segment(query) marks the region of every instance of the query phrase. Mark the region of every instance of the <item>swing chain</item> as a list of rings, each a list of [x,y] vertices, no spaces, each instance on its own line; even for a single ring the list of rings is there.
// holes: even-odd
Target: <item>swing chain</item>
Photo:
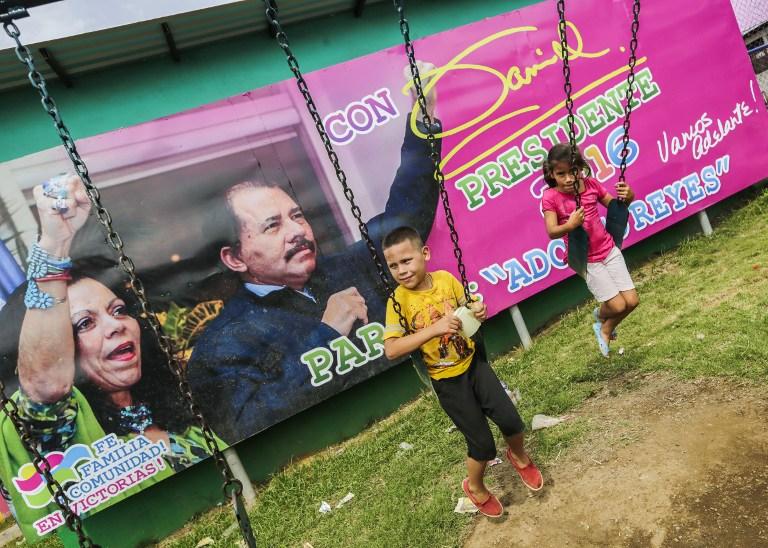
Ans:
[[[338,181],[342,187],[344,195],[351,207],[351,211],[358,224],[359,231],[373,260],[385,294],[392,299],[394,309],[398,316],[401,325],[407,334],[410,331],[400,305],[394,297],[394,288],[390,282],[386,269],[379,255],[375,244],[370,236],[367,226],[363,220],[361,210],[356,203],[354,193],[348,184],[347,177],[340,164],[338,156],[326,131],[321,117],[314,102],[307,83],[300,69],[298,61],[291,50],[289,40],[279,20],[277,6],[275,0],[264,0],[268,22],[275,33],[276,40],[286,56],[288,65],[295,78],[298,88],[304,99],[309,114],[322,141],[329,160],[333,167]]]
[[[625,173],[627,165],[628,147],[629,143],[630,117],[632,110],[633,89],[635,78],[636,52],[638,44],[638,40],[640,5],[640,0],[634,0],[633,5],[633,20],[631,28],[630,55],[628,66],[629,68],[627,80],[626,101],[626,107],[625,118],[623,124],[624,134],[623,132],[619,180],[621,182],[625,182]]]
[[[433,121],[428,112],[426,100],[413,46],[410,36],[410,26],[405,14],[404,0],[393,0],[399,17],[399,26],[404,39],[406,56],[407,55],[413,82],[417,95],[418,102],[423,121],[427,129],[427,138],[430,149],[430,156],[434,165],[434,176],[437,183],[451,239],[466,302],[470,303],[474,300],[471,295],[462,253],[459,243],[459,237],[451,210],[448,193],[445,186],[445,177],[440,166],[441,162],[440,152],[438,151]]]
[[[32,455],[32,463],[35,470],[45,478],[46,486],[54,501],[64,516],[67,527],[77,535],[79,545],[86,547],[99,547],[84,531],[82,520],[78,514],[71,509],[70,500],[61,484],[53,477],[50,464],[35,445],[28,426],[21,417],[19,408],[15,400],[7,396],[4,383],[0,380],[0,403],[4,411],[11,421],[20,437],[22,445],[27,453]],[[24,62],[24,57],[31,59],[31,55],[28,49],[19,42],[20,31],[10,18],[3,25],[7,35],[17,42],[17,56]]]
[[[627,80],[625,116],[623,123],[623,128],[619,181],[624,183],[627,163],[629,141],[630,119],[633,108],[632,104],[635,75],[635,68],[637,59],[636,52],[638,45],[639,17],[641,7],[640,0],[633,0],[633,19],[631,27],[630,55],[628,65],[628,75]],[[565,9],[565,0],[558,0],[557,5],[559,20],[558,30],[560,35],[566,98],[565,104],[568,111],[568,122],[569,141],[571,148],[571,165],[573,166],[576,151],[575,132],[575,122],[573,113],[572,86],[570,80],[569,52],[567,48]],[[580,206],[580,196],[577,187],[575,193],[577,209]],[[574,167],[574,177],[576,172]]]
[[[571,73],[569,62],[569,52],[567,42],[567,22],[565,16],[565,0],[557,0],[557,7],[559,16],[558,29],[560,40],[561,57],[563,62],[564,90],[566,95],[565,104],[567,111],[567,126],[570,149],[570,163],[574,179],[574,195],[577,209],[581,208],[581,197],[579,187],[578,170],[576,166],[576,155],[577,147],[575,133],[575,119],[573,111],[572,86],[570,79]]]
[[[59,136],[75,170],[83,183],[87,194],[95,209],[96,216],[106,231],[106,240],[118,255],[119,264],[128,276],[130,286],[140,305],[141,315],[148,323],[156,335],[160,347],[176,379],[179,392],[184,399],[187,407],[201,429],[206,445],[224,480],[223,491],[226,496],[241,497],[242,485],[234,476],[215,440],[215,435],[205,420],[199,407],[194,400],[184,370],[176,356],[171,339],[165,335],[147,296],[143,284],[136,274],[135,265],[131,258],[125,254],[124,243],[114,227],[112,217],[101,201],[100,192],[91,181],[87,166],[77,150],[76,143],[61,117],[55,102],[48,92],[44,76],[37,70],[30,50],[21,42],[19,28],[12,22],[8,22],[4,24],[5,31],[16,43],[15,51],[18,58],[28,69],[28,78],[32,86],[39,92],[44,109],[53,120]],[[241,516],[237,515],[242,533],[249,547],[256,545],[249,527],[243,527]],[[81,545],[96,546],[85,537],[90,544],[83,544],[80,527],[76,525]],[[238,515],[237,505],[235,510]]]
[[[67,527],[77,535],[80,547],[100,548],[98,544],[94,543],[83,530],[82,518],[70,508],[70,500],[60,483],[53,477],[50,464],[37,448],[27,425],[20,416],[19,408],[15,400],[7,396],[4,383],[0,380],[0,403],[4,411],[10,419],[19,435],[23,446],[27,453],[32,455],[32,463],[35,470],[45,478],[46,487],[52,496],[55,503],[60,509],[64,516]]]

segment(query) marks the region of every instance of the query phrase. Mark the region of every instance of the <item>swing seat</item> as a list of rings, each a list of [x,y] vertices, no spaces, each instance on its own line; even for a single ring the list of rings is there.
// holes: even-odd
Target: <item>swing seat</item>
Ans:
[[[621,249],[628,222],[629,214],[627,204],[614,198],[609,204],[607,210],[605,229],[612,237],[616,246]]]
[[[581,225],[568,234],[568,256],[567,260],[569,267],[579,274],[582,278],[586,279],[588,252],[588,234]]]
[[[423,385],[434,393],[434,389],[429,376],[427,366],[420,351],[414,351],[410,356],[414,370],[416,373],[420,381]]]
[[[586,274],[588,254],[588,236],[585,230],[580,226],[568,235],[569,246],[568,251],[568,263],[569,267],[578,273],[582,278],[586,279]],[[621,201],[614,199],[608,204],[605,229],[612,237],[616,246],[621,249],[629,217],[627,204]]]

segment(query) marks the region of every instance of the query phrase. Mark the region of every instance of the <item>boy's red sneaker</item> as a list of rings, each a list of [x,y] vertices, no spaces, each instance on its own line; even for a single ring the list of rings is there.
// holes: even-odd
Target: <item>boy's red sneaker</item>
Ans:
[[[511,449],[507,448],[506,454],[507,458],[517,472],[524,484],[532,491],[538,491],[542,489],[544,484],[543,477],[540,471],[531,459],[530,462],[527,466],[520,468],[512,457]]]
[[[462,488],[464,492],[470,500],[478,509],[485,516],[492,518],[500,518],[503,514],[503,507],[498,499],[494,495],[489,493],[489,498],[481,504],[477,500],[469,488],[469,479],[465,478],[462,483]]]

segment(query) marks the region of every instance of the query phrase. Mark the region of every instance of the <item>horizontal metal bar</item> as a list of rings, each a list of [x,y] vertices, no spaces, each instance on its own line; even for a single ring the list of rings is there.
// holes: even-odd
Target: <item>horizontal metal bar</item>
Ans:
[[[15,7],[30,8],[53,3],[62,1],[64,0],[5,0],[5,8]]]
[[[20,19],[30,16],[27,9],[41,5],[61,1],[63,0],[0,0],[0,23],[5,24]]]

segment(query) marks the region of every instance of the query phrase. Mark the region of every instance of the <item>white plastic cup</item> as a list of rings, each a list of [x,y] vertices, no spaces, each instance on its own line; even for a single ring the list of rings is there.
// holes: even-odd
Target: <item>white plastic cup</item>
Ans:
[[[454,315],[461,320],[462,324],[461,331],[465,338],[471,338],[477,331],[480,327],[481,323],[475,316],[473,311],[466,306],[461,306],[454,311]]]

